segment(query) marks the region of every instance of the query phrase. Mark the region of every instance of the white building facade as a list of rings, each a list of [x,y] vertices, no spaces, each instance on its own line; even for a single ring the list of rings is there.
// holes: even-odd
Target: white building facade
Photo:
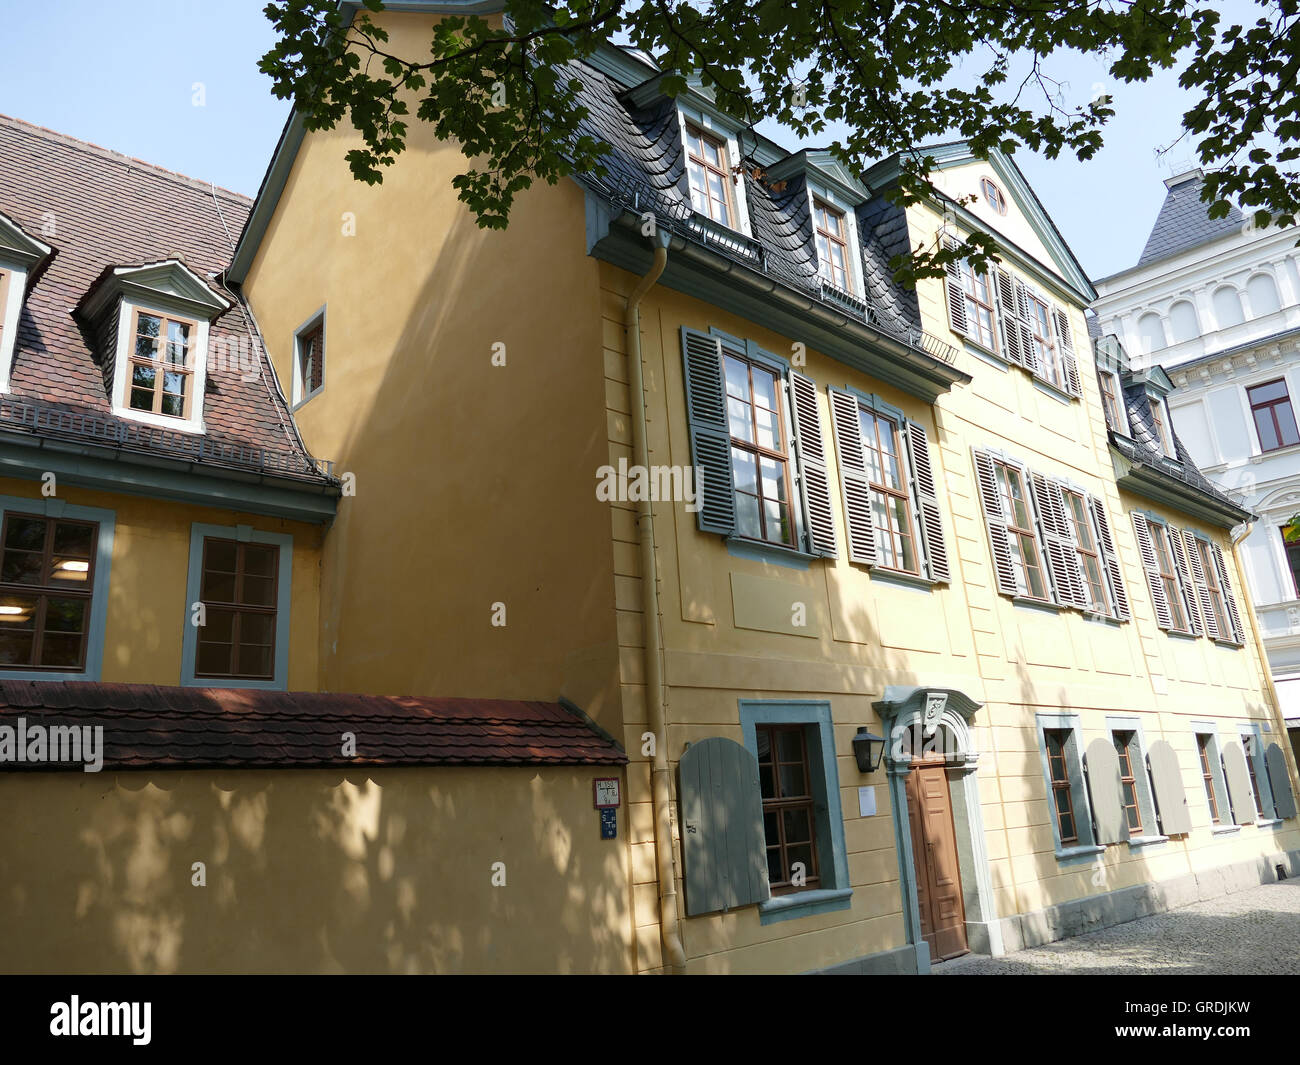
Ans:
[[[1210,480],[1259,517],[1242,545],[1242,561],[1292,743],[1300,756],[1300,544],[1288,546],[1282,532],[1300,508],[1300,252],[1297,229],[1255,229],[1234,209],[1223,219],[1210,219],[1201,200],[1202,173],[1194,170],[1166,180],[1167,196],[1137,266],[1096,282],[1099,297],[1094,306],[1101,335],[1118,337],[1135,368],[1162,367],[1175,387],[1166,399],[1167,413],[1191,457]]]

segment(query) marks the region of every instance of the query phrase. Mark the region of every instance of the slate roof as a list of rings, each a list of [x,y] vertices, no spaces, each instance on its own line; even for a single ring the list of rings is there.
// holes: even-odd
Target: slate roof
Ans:
[[[1239,232],[1245,220],[1240,211],[1234,205],[1222,219],[1211,219],[1207,212],[1207,206],[1200,198],[1203,186],[1203,177],[1197,170],[1169,187],[1156,221],[1137,264],[1143,266],[1234,232]]]
[[[629,87],[587,64],[572,64],[572,74],[584,85],[579,100],[590,112],[580,131],[607,143],[611,149],[602,159],[608,173],[603,178],[581,177],[579,181],[615,207],[654,212],[660,223],[708,244],[717,251],[777,277],[786,284],[823,299],[823,291],[813,256],[813,232],[805,180],[801,174],[771,185],[747,173],[744,179],[752,240],[719,227],[701,226],[694,216],[688,196],[682,192],[685,157],[674,101],[664,99],[640,109],[627,99]],[[921,318],[915,290],[896,284],[888,267],[890,256],[910,249],[905,212],[878,195],[856,209],[868,322],[901,339],[921,332]]]
[[[1138,384],[1125,387],[1124,395],[1130,434],[1126,437],[1114,433],[1110,434],[1111,442],[1127,458],[1153,468],[1209,497],[1219,504],[1229,506],[1249,516],[1249,510],[1230,497],[1203,475],[1171,425],[1165,426],[1173,437],[1176,460],[1166,456],[1161,446],[1152,415],[1150,401],[1144,385]]]
[[[302,445],[261,346],[249,340],[256,327],[248,310],[210,278],[226,266],[252,203],[246,197],[13,118],[0,115],[0,210],[32,235],[55,247],[55,255],[27,293],[19,325],[11,382],[13,394],[0,399],[0,429],[93,439],[128,452],[156,453],[245,470],[254,469],[310,480],[326,480]],[[223,342],[257,360],[258,374],[210,363],[204,407],[205,436],[181,433],[114,418],[97,341],[70,313],[107,268],[152,263],[176,257],[235,305],[212,324],[209,350]],[[42,224],[53,220],[52,234]]]
[[[580,714],[559,703],[456,698],[403,697],[76,682],[44,682],[0,680],[0,725],[17,729],[20,716],[26,727],[60,725],[103,726],[104,769],[191,767],[262,768],[287,767],[541,765],[622,765],[627,759],[621,748]],[[65,768],[69,766],[0,761],[0,770]],[[356,757],[342,755],[343,733],[355,734]]]

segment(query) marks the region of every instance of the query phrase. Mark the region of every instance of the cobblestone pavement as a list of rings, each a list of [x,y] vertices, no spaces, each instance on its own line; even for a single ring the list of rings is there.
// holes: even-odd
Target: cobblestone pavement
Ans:
[[[1010,974],[1054,975],[1059,974],[1300,974],[1300,881],[1295,879],[1261,886],[1095,932],[996,958],[971,955],[932,967],[935,974],[954,975]]]

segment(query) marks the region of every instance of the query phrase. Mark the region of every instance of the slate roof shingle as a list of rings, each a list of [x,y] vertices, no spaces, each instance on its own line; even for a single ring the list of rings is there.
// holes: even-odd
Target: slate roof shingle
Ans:
[[[1143,266],[1240,230],[1245,221],[1240,211],[1233,205],[1224,218],[1211,219],[1207,212],[1207,205],[1200,199],[1204,181],[1198,170],[1169,187],[1165,199],[1137,264]]]
[[[27,293],[20,320],[11,378],[12,394],[0,401],[0,429],[96,437],[95,442],[133,451],[154,452],[244,468],[252,466],[311,480],[325,480],[298,437],[247,309],[213,281],[207,282],[234,304],[211,325],[209,350],[239,352],[245,363],[209,361],[203,438],[113,417],[101,354],[89,329],[71,313],[105,269],[178,258],[205,280],[228,267],[234,241],[252,205],[246,197],[11,117],[0,116],[0,209],[29,233],[54,246],[55,256]]]
[[[619,746],[561,703],[459,698],[404,697],[79,682],[45,682],[0,680],[0,725],[16,728],[20,716],[27,727],[59,725],[104,726],[104,769],[192,767],[233,768],[478,765],[622,765],[628,760]],[[57,765],[4,761],[0,769],[60,769]],[[342,755],[343,733],[355,734],[356,757]]]

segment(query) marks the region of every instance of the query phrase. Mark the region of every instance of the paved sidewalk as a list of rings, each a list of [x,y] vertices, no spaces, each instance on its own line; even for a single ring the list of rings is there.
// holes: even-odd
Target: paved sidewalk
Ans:
[[[996,959],[973,955],[933,966],[935,975],[1032,974],[1136,974],[1300,974],[1300,880],[1293,879],[1261,886],[1089,934],[1041,946]]]

